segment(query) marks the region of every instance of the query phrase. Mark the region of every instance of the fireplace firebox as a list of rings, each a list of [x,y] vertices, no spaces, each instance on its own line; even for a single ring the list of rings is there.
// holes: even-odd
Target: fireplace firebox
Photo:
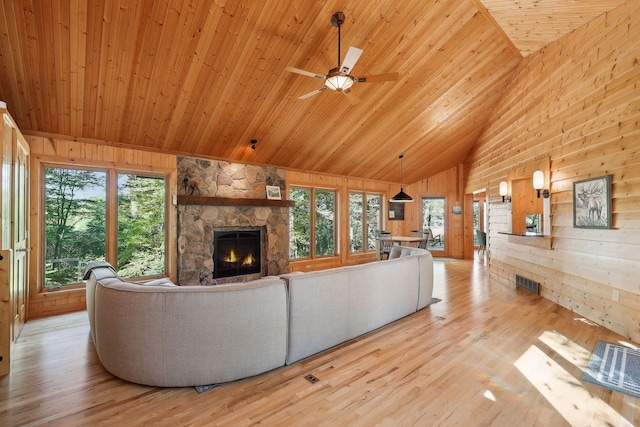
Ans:
[[[261,232],[258,228],[254,230],[240,230],[214,231],[214,242],[213,259],[214,265],[213,278],[220,278],[250,274],[261,273]]]

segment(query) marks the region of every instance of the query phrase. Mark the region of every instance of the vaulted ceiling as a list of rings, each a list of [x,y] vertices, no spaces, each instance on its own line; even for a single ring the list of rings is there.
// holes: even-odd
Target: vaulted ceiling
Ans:
[[[404,182],[414,182],[459,164],[478,138],[494,106],[521,59],[624,2],[620,0],[377,0],[244,0],[17,0],[0,2],[0,97],[24,133],[128,146],[395,182],[401,181],[398,156],[404,154]],[[342,56],[351,45],[364,49],[351,74],[357,77],[398,71],[397,81],[356,83],[348,96],[328,90],[303,100],[297,97],[323,86],[323,81],[284,70],[293,67],[323,75],[338,65],[338,31],[330,22],[335,11],[343,11],[347,18],[341,28]],[[252,139],[258,139],[255,151],[249,146]]]

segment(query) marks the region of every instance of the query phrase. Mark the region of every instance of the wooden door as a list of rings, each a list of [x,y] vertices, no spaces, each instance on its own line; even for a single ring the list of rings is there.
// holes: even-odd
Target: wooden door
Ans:
[[[13,142],[12,137],[12,122],[7,114],[2,113],[0,120],[0,134],[2,146],[1,153],[0,180],[0,375],[9,374],[11,346],[11,340],[13,320],[13,309],[11,297],[12,273],[12,261],[13,257],[11,237],[11,219],[12,207],[11,203],[12,183],[11,171]]]
[[[13,258],[12,287],[12,306],[13,312],[12,338],[13,343],[18,337],[26,320],[26,310],[28,283],[29,239],[28,222],[29,176],[29,147],[26,141],[18,131],[13,127],[14,154],[13,169],[13,212],[12,243],[14,254]]]

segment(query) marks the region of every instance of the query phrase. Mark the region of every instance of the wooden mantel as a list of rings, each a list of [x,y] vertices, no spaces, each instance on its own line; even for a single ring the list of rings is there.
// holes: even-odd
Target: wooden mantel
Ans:
[[[180,205],[196,205],[219,206],[256,206],[279,207],[292,207],[295,205],[295,201],[289,200],[254,199],[232,198],[211,197],[199,196],[177,195],[177,203]]]

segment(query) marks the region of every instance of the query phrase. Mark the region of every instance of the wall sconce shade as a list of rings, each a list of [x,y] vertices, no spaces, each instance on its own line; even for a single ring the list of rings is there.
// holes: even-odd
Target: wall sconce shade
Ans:
[[[390,200],[394,202],[413,202],[414,200],[413,198],[403,191],[403,185],[402,164],[402,160],[404,156],[405,155],[400,155],[399,157],[401,164],[401,187],[400,192],[393,196]]]
[[[544,198],[549,198],[549,191],[544,188],[544,171],[538,170],[533,173],[533,187],[537,193],[537,197],[540,198],[541,196],[541,191]]]
[[[502,195],[502,200],[503,204],[506,201],[510,203],[511,202],[511,198],[508,194],[508,184],[506,181],[502,181],[499,185],[499,193],[501,197]]]

